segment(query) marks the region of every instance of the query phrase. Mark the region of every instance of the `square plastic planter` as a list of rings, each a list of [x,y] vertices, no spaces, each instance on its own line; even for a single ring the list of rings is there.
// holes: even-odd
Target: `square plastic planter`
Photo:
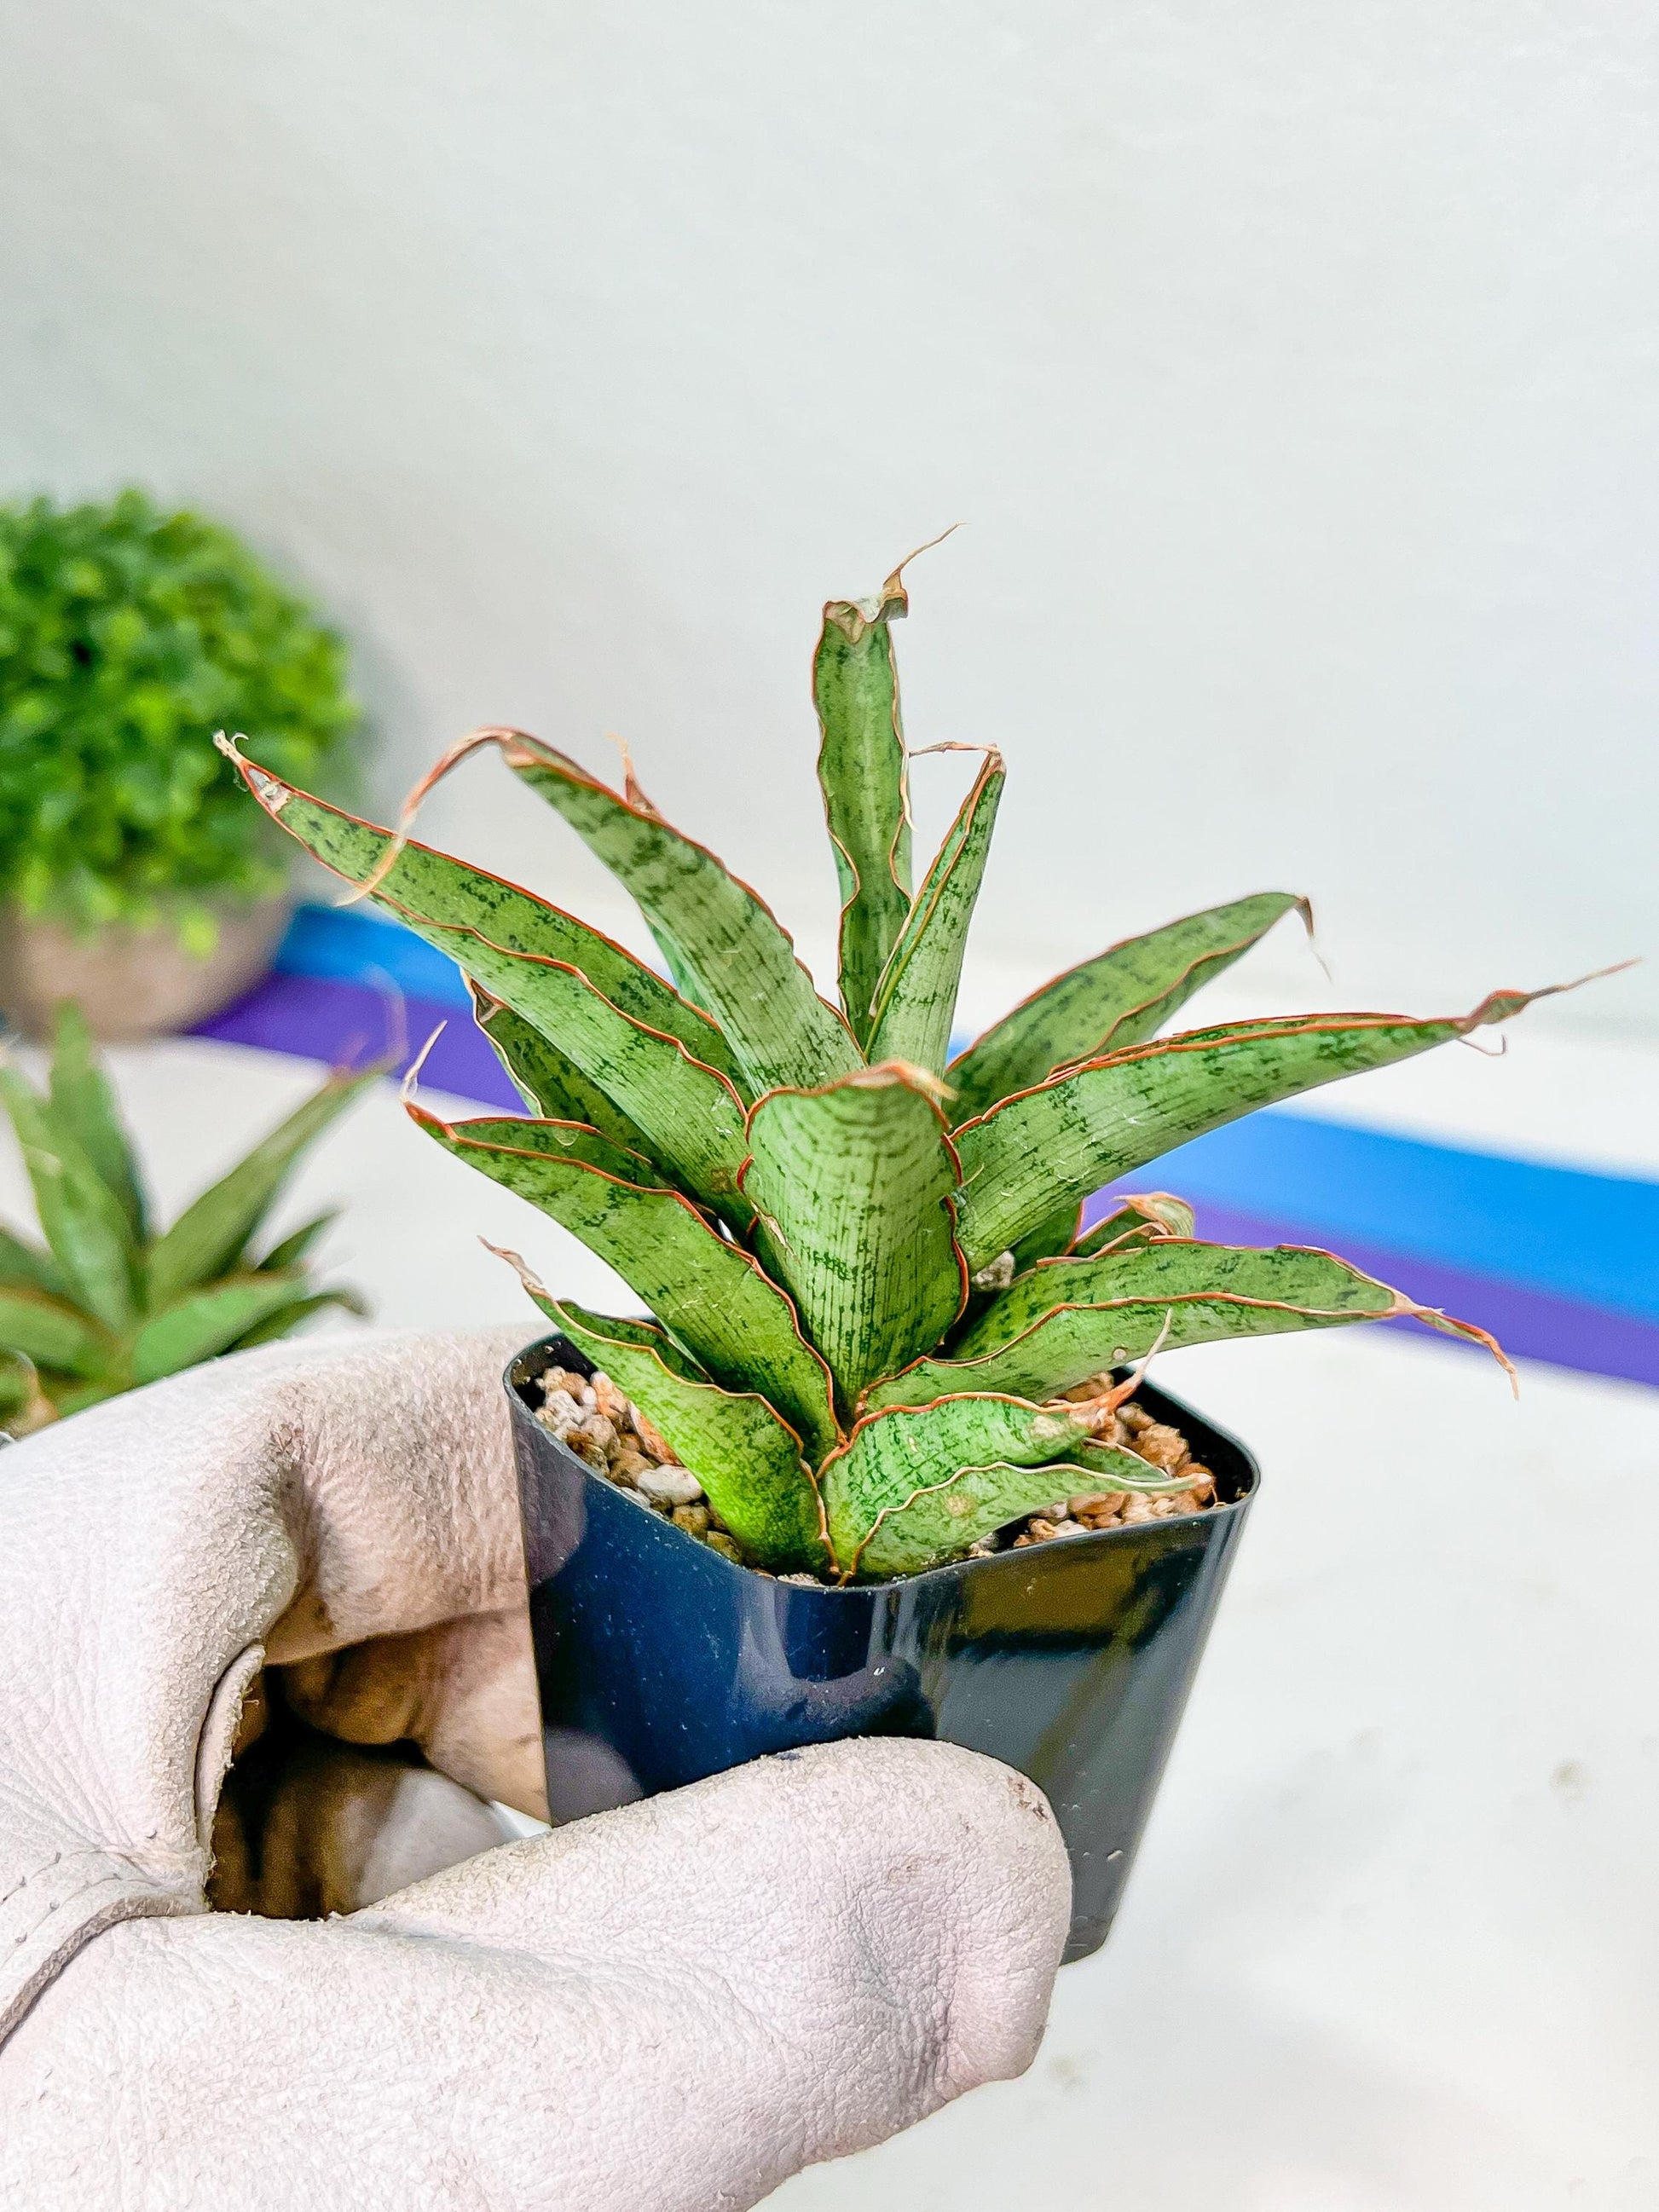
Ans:
[[[1030,1776],[1049,1798],[1069,1850],[1075,1886],[1067,1959],[1084,1957],[1103,1942],[1121,1895],[1260,1473],[1244,1447],[1161,1392],[1143,1383],[1137,1401],[1179,1429],[1218,1481],[1218,1504],[1202,1513],[1142,1522],[944,1566],[902,1581],[839,1589],[796,1587],[739,1566],[617,1492],[533,1419],[539,1375],[553,1363],[588,1375],[592,1364],[556,1335],[525,1351],[507,1370],[524,1519],[532,1618],[552,1814],[561,1823],[672,1789],[766,1753],[844,1737],[878,1734],[939,1738],[990,1755]]]

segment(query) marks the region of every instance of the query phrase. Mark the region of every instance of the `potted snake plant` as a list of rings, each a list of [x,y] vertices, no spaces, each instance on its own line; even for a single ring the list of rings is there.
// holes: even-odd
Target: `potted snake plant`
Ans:
[[[1189,1209],[1157,1191],[1116,1201],[1085,1227],[1090,1195],[1243,1113],[1502,1022],[1537,994],[1502,991],[1458,1018],[1329,1012],[1165,1033],[1183,1003],[1304,902],[1277,890],[1232,901],[1120,944],[1060,975],[952,1058],[949,1043],[965,943],[1006,775],[994,750],[916,887],[891,625],[908,605],[900,571],[871,600],[828,605],[814,659],[819,775],[842,894],[838,1004],[821,997],[772,911],[708,850],[665,822],[628,771],[620,791],[524,732],[492,727],[463,739],[417,787],[397,832],[353,818],[230,750],[258,802],[313,855],[459,963],[481,1024],[526,1098],[526,1115],[446,1122],[410,1098],[409,1112],[434,1140],[574,1232],[631,1285],[647,1316],[601,1316],[521,1274],[554,1330],[509,1370],[552,1806],[567,1818],[686,1782],[751,1756],[857,1732],[933,1733],[1005,1758],[1048,1791],[1073,1856],[1073,1957],[1096,1948],[1110,1922],[1258,1477],[1244,1448],[1144,1380],[1155,1349],[1413,1314],[1462,1336],[1492,1341],[1318,1250],[1233,1249],[1197,1238]],[[672,981],[568,913],[410,837],[415,807],[439,775],[489,746],[609,865],[643,910]]]

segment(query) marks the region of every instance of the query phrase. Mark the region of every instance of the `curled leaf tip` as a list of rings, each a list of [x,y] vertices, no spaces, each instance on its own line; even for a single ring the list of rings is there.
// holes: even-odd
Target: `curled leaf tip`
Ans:
[[[448,1024],[442,1022],[436,1025],[426,1040],[418,1054],[405,1072],[400,1085],[400,1097],[405,1107],[413,1106],[421,1072],[428,1055]]]
[[[484,1249],[509,1265],[517,1274],[523,1287],[532,1298],[550,1299],[550,1295],[521,1255],[509,1249],[497,1246],[481,1235],[478,1240]]]
[[[473,730],[449,748],[410,789],[400,810],[398,825],[382,854],[365,878],[342,896],[336,904],[346,908],[374,895],[388,876],[410,841],[420,809],[433,788],[464,760],[487,744],[506,749],[514,743],[526,743],[523,733],[505,726],[490,726]]]

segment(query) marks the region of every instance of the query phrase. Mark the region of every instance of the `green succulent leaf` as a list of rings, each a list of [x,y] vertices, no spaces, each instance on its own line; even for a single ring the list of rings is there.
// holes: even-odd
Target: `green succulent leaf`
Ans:
[[[812,687],[821,733],[818,774],[842,899],[839,938],[839,982],[846,1017],[860,1046],[870,1037],[876,989],[910,907],[910,838],[905,754],[890,623],[908,611],[901,572],[896,569],[871,601],[827,603],[814,659]]]
[[[1311,929],[1311,912],[1304,898],[1273,891],[1250,896],[1188,916],[1145,935],[1124,941],[1051,981],[986,1032],[951,1065],[947,1074],[956,1093],[952,1119],[959,1124],[984,1113],[1000,1099],[1043,1081],[1056,1070],[1127,1048],[1152,1037],[1196,991],[1246,953],[1286,914],[1296,909]]]
[[[331,1209],[313,1218],[274,1245],[257,1264],[260,1273],[276,1273],[295,1267],[310,1254],[322,1237],[339,1217],[339,1209]]]
[[[1017,1093],[954,1134],[963,1171],[957,1232],[971,1268],[977,1271],[1069,1203],[1181,1144],[1253,1110],[1356,1073],[1401,1060],[1512,1015],[1547,992],[1492,994],[1468,1016],[1425,1020],[1373,1013],[1322,1014],[1243,1023],[1160,1039],[1064,1072],[1030,1091]]]
[[[237,756],[235,763],[265,811],[319,860],[348,882],[362,887],[384,866],[373,901],[455,961],[467,975],[542,1028],[544,1016],[555,1020],[550,1034],[593,1074],[589,1060],[556,1024],[557,997],[540,1006],[524,1003],[528,978],[556,966],[569,971],[631,1022],[679,1042],[693,1059],[739,1083],[738,1065],[716,1024],[621,946],[574,917],[512,884],[409,840],[399,844],[392,832],[327,805]],[[523,988],[502,988],[503,975]]]
[[[103,1182],[70,1131],[60,1127],[49,1107],[15,1069],[0,1066],[0,1094],[9,1114],[30,1180],[40,1222],[58,1268],[76,1303],[118,1334],[127,1327],[134,1316],[134,1243],[131,1225],[119,1201]]]
[[[1093,1410],[1086,1406],[1041,1407],[1009,1395],[964,1395],[943,1397],[924,1406],[886,1410],[860,1421],[847,1441],[818,1469],[831,1543],[846,1570],[878,1571],[883,1547],[875,1542],[879,1525],[893,1516],[914,1510],[922,1492],[951,1493],[939,1506],[950,1528],[950,1539],[933,1556],[949,1556],[1019,1512],[1033,1510],[1054,1495],[1051,1482],[1035,1481],[1026,1493],[1028,1503],[1013,1504],[988,1522],[982,1519],[982,1502],[974,1487],[953,1487],[970,1473],[1037,1468],[1063,1458],[1097,1425]]]
[[[936,1341],[962,1310],[967,1284],[951,1218],[957,1168],[941,1114],[918,1072],[896,1065],[871,1068],[818,1091],[775,1091],[754,1107],[748,1123],[750,1155],[743,1172],[743,1191],[757,1210],[757,1244],[769,1272],[793,1292],[805,1332],[825,1356],[844,1406],[851,1406],[868,1382]]]
[[[1040,1399],[1054,1396],[1110,1368],[1139,1359],[1153,1350],[1409,1316],[1424,1319],[1451,1334],[1491,1345],[1485,1333],[1425,1309],[1328,1253],[1300,1247],[1237,1248],[1164,1237],[1095,1257],[1048,1260],[1019,1278],[977,1318],[946,1358],[927,1358],[871,1390],[866,1407],[925,1403],[947,1391],[991,1390]]]
[[[0,1288],[20,1288],[37,1291],[49,1297],[63,1298],[72,1295],[64,1277],[48,1252],[3,1229],[0,1229]]]
[[[148,1231],[146,1200],[137,1163],[107,1078],[97,1059],[89,1026],[81,1008],[72,1000],[64,1000],[57,1007],[50,1086],[51,1111],[54,1124],[71,1135],[91,1167],[121,1206],[134,1243],[142,1242]]]
[[[938,1072],[946,1060],[969,924],[980,890],[1006,775],[1000,756],[993,750],[981,769],[908,911],[906,922],[876,988],[869,1052],[872,1061],[902,1060]]]
[[[238,1263],[299,1159],[328,1127],[386,1073],[378,1065],[356,1073],[336,1073],[222,1177],[197,1198],[151,1249],[149,1267],[149,1311],[159,1316],[175,1306],[186,1292],[222,1276]]]
[[[305,1279],[297,1273],[280,1275],[260,1272],[228,1277],[190,1292],[147,1321],[133,1339],[131,1358],[132,1380],[137,1386],[154,1382],[225,1352],[262,1322],[301,1302]]]
[[[58,1369],[82,1376],[102,1375],[112,1364],[116,1355],[116,1343],[108,1331],[82,1311],[36,1291],[18,1288],[0,1288],[0,1346],[22,1355],[40,1367]]]
[[[620,1274],[686,1349],[715,1379],[732,1389],[757,1389],[807,1443],[815,1458],[836,1441],[829,1370],[801,1336],[793,1305],[749,1253],[725,1238],[684,1194],[643,1182],[649,1166],[592,1130],[568,1124],[487,1117],[452,1125],[414,1104],[410,1115],[434,1139],[570,1230]]]
[[[654,1324],[604,1317],[571,1302],[556,1300],[526,1276],[526,1288],[554,1324],[643,1412],[697,1480],[714,1508],[753,1563],[776,1571],[818,1569],[829,1564],[817,1493],[802,1455],[802,1439],[757,1393],[728,1391],[714,1382]]]
[[[596,1128],[626,1149],[651,1159],[651,1147],[642,1131],[563,1053],[531,1023],[474,982],[470,983],[477,1024],[489,1039],[502,1065],[533,1114],[544,1119],[581,1122]],[[658,1163],[658,1180],[672,1181],[669,1172]]]
[[[338,1308],[362,1318],[369,1310],[361,1296],[347,1288],[333,1288],[301,1297],[267,1315],[244,1332],[226,1349],[240,1352],[290,1335],[311,1317],[330,1308]]]
[[[684,978],[696,1001],[716,1020],[752,1091],[828,1082],[862,1064],[863,1056],[842,1016],[820,999],[789,938],[765,902],[703,846],[681,835],[645,803],[625,798],[550,746],[517,732],[500,739],[503,757],[521,780],[565,817],[635,898],[676,975]]]

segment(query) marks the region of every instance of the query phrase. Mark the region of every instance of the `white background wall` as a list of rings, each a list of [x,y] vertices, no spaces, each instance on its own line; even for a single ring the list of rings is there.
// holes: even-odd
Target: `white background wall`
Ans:
[[[474,720],[514,718],[602,763],[607,728],[625,732],[658,803],[715,842],[816,939],[833,909],[813,783],[805,664],[822,599],[872,588],[897,553],[958,518],[969,526],[917,566],[903,659],[912,738],[1001,742],[1014,770],[980,933],[980,999],[1182,908],[1278,882],[1315,894],[1340,998],[1445,1011],[1496,983],[1554,979],[1655,945],[1659,543],[1659,15],[1636,0],[1408,0],[1336,9],[1306,0],[1070,0],[565,4],[565,0],[5,0],[0,72],[0,485],[79,492],[133,477],[222,512],[323,596],[352,631],[381,732],[383,799]],[[586,861],[484,765],[434,807],[429,827],[605,915]],[[1659,964],[1554,1010],[1565,1021],[1659,1028]],[[1328,995],[1287,931],[1263,956],[1262,997]],[[923,763],[933,820],[967,764]]]

